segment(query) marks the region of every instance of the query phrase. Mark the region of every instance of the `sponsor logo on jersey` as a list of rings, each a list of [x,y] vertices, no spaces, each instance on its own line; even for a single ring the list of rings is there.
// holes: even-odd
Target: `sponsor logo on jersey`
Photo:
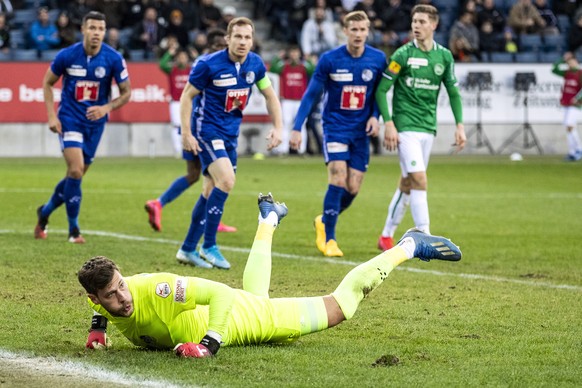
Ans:
[[[85,77],[87,74],[87,70],[83,68],[67,68],[66,70],[67,74],[73,77]]]
[[[367,86],[347,85],[343,87],[341,97],[341,109],[348,110],[362,110],[365,104],[367,87]]]
[[[331,143],[327,143],[327,152],[330,153],[336,153],[347,152],[348,150],[348,146],[349,145],[336,142],[329,142]]]
[[[71,131],[65,131],[63,134],[63,141],[68,142],[74,142],[83,143],[83,134],[79,132]]]
[[[396,75],[397,74],[400,72],[401,68],[400,64],[399,64],[395,61],[391,61],[388,67],[389,72]]]
[[[230,73],[227,74],[222,74],[221,73],[220,78],[231,78],[235,76]]]
[[[156,295],[157,295],[163,298],[167,298],[171,293],[171,289],[169,284],[166,282],[162,283],[158,283],[156,286],[156,291],[155,289]]]
[[[99,93],[100,82],[95,81],[81,80],[76,82],[75,87],[75,94],[76,100],[80,102],[87,101],[97,101]]]
[[[428,66],[428,59],[424,58],[418,58],[410,57],[412,58],[408,58],[407,64],[411,66],[413,68],[418,68],[422,66]]]
[[[97,78],[101,78],[105,77],[106,73],[105,67],[99,66],[95,69],[95,75]]]
[[[253,71],[249,71],[246,75],[245,78],[246,82],[250,84],[253,84],[255,80],[255,73]]]
[[[430,90],[439,90],[440,88],[440,84],[432,84],[431,80],[423,78],[406,77],[405,81],[406,85],[411,88]]]
[[[187,279],[183,278],[178,278],[176,281],[175,288],[174,301],[177,302],[181,303],[185,303],[186,299],[186,297]]]
[[[362,73],[362,77],[363,81],[368,82],[373,79],[373,72],[369,69],[364,69]]]
[[[219,139],[214,139],[216,140],[212,140],[213,151],[214,150],[225,150],[225,148],[224,141]]]
[[[438,63],[434,65],[434,72],[435,74],[440,76],[441,75],[444,73],[445,68],[442,64]]]
[[[249,98],[250,90],[248,87],[243,89],[231,89],[227,90],[226,95],[225,108],[225,112],[230,112],[238,108],[241,112],[245,108]]]
[[[340,82],[352,82],[353,80],[353,74],[351,73],[344,74],[346,73],[339,74],[337,73],[332,73],[331,72],[330,77],[333,81]]]
[[[224,87],[233,86],[237,84],[237,82],[236,78],[232,77],[233,78],[223,79],[217,79],[213,80],[214,87],[215,86],[220,87]]]

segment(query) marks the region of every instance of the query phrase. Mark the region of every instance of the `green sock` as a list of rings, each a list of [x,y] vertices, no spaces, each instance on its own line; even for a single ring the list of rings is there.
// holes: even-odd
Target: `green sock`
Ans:
[[[397,266],[408,259],[408,257],[404,249],[397,245],[396,247],[384,252],[372,259],[353,268],[345,277],[337,288],[332,294],[339,305],[346,319],[352,318],[356,311],[359,304],[368,294],[379,286],[387,277],[390,272]]]

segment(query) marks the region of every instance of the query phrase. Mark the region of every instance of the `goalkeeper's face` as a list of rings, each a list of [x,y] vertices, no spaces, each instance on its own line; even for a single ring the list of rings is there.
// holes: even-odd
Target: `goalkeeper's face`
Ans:
[[[98,291],[97,295],[91,294],[89,296],[94,303],[100,305],[112,315],[120,317],[129,317],[133,312],[133,299],[130,291],[126,283],[121,274],[116,270],[111,281],[106,287]]]

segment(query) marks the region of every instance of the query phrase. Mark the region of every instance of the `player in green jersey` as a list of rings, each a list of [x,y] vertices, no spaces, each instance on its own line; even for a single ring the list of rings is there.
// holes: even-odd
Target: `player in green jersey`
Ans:
[[[86,262],[77,274],[79,281],[86,290],[90,306],[95,310],[86,347],[93,349],[107,346],[106,329],[108,321],[114,324],[121,333],[137,346],[161,349],[174,349],[178,356],[202,358],[215,355],[221,346],[232,346],[265,343],[283,343],[295,340],[301,336],[329,328],[353,317],[361,300],[382,283],[396,266],[413,257],[426,261],[434,259],[452,261],[461,260],[461,250],[447,238],[428,235],[418,230],[409,230],[395,247],[356,267],[349,272],[334,292],[325,296],[292,298],[269,298],[272,238],[278,224],[288,211],[285,204],[275,203],[271,195],[260,195],[258,200],[259,210],[259,224],[243,276],[243,290],[232,288],[224,284],[201,278],[181,276],[168,273],[140,274],[124,278],[113,261],[102,256],[95,257]]]
[[[437,131],[436,112],[441,82],[446,88],[456,123],[455,144],[458,152],[465,146],[466,138],[462,115],[462,104],[454,71],[454,61],[450,51],[434,41],[433,36],[438,24],[439,16],[436,8],[429,5],[417,5],[412,10],[412,31],[415,39],[402,46],[392,55],[375,94],[377,102],[385,124],[384,146],[391,151],[398,150],[402,173],[398,187],[390,203],[386,223],[378,242],[378,248],[385,251],[394,245],[393,236],[409,205],[416,228],[429,234],[429,213],[427,197],[427,169],[433,141]],[[394,85],[392,104],[392,116],[388,107],[387,92]]]

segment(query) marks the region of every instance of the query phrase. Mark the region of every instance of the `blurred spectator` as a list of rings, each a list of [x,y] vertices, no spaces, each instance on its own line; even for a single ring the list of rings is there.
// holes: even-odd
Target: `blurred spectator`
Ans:
[[[536,7],[532,4],[531,0],[518,0],[512,7],[509,14],[508,24],[516,34],[532,34],[541,32],[545,28],[546,23],[539,13]]]
[[[559,34],[558,23],[557,19],[554,13],[548,5],[546,0],[535,0],[534,5],[537,9],[540,15],[544,20],[546,24],[543,30],[543,35],[549,35],[553,34],[554,35]]]
[[[582,14],[580,14],[574,21],[570,29],[568,36],[568,50],[572,52],[576,52],[578,54],[582,52]]]
[[[325,20],[325,8],[319,7],[315,8],[314,17],[306,20],[301,31],[301,48],[304,54],[307,56],[314,54],[318,55],[336,46],[337,42],[335,31],[333,23]]]
[[[14,10],[14,6],[10,0],[0,0],[0,14],[4,14],[5,25],[7,21],[13,17]]]
[[[197,54],[192,57],[196,57],[202,53],[203,53],[208,44],[207,34],[203,32],[200,32],[196,34],[196,35],[193,42],[192,43],[192,47],[195,51]]]
[[[494,33],[502,33],[505,27],[506,23],[505,17],[501,11],[501,10],[497,8],[495,4],[495,0],[484,0],[482,7],[477,14],[477,27],[481,28],[483,23],[488,22],[490,23]]]
[[[37,12],[37,20],[30,26],[29,33],[31,44],[31,48],[35,49],[39,51],[39,57],[41,51],[59,48],[60,40],[57,28],[54,24],[50,23],[48,9],[45,7],[40,7]]]
[[[129,50],[127,46],[121,42],[120,37],[119,29],[114,27],[107,29],[107,35],[105,41],[105,43],[112,47],[122,55],[124,59],[128,60],[130,59]]]
[[[190,0],[173,0],[171,5],[174,9],[178,9],[182,12],[183,18],[183,24],[188,31],[194,30],[198,30],[199,28],[198,5],[198,1]]]
[[[380,16],[386,29],[396,32],[404,32],[409,31],[411,27],[410,8],[407,4],[403,4],[401,0],[383,0],[383,3],[388,3],[390,6],[386,6]]]
[[[144,12],[143,20],[135,26],[132,35],[131,49],[144,50],[144,58],[152,58],[158,51],[159,44],[164,35],[164,29],[157,21],[158,14],[156,9],[152,7],[147,7]]]
[[[271,28],[269,36],[275,39],[291,44],[296,44],[300,38],[300,33],[303,23],[308,17],[306,2],[302,0],[271,0],[266,14],[271,24]]]
[[[499,34],[494,31],[493,26],[490,20],[485,20],[481,25],[479,32],[479,45],[481,53],[487,53],[504,51],[502,44],[499,38]]]
[[[572,15],[575,11],[577,7],[577,3],[579,3],[579,1],[575,0],[553,0],[553,7],[556,14],[568,15],[568,16]]]
[[[97,0],[74,0],[76,1],[69,2],[67,7],[62,9],[67,11],[72,22],[78,29],[82,24],[82,20],[85,15],[89,12],[93,10],[101,11],[97,6]]]
[[[213,28],[217,28],[219,24],[222,19],[222,14],[220,9],[214,4],[214,0],[201,0],[200,3],[199,13],[200,23],[200,29],[204,31]]]
[[[383,31],[381,35],[381,40],[377,47],[380,50],[384,52],[387,58],[390,58],[396,49],[402,45],[402,43],[399,38],[399,35],[394,31]]]
[[[479,45],[479,32],[474,23],[474,13],[468,11],[464,11],[459,18],[450,29],[449,46],[455,60],[463,62],[469,62],[473,60],[472,56],[480,58]]]
[[[124,1],[120,0],[101,0],[101,12],[105,14],[107,28],[121,28],[123,15],[123,5]]]
[[[183,16],[182,11],[178,9],[174,9],[170,14],[169,18],[169,22],[166,31],[166,35],[172,35],[176,37],[180,46],[183,48],[187,47],[189,43],[189,36],[187,27],[183,24],[184,20]]]
[[[347,43],[347,37],[345,33],[343,31],[344,19],[348,12],[342,9],[338,14],[338,20],[334,22],[333,22],[335,37],[336,35],[336,44],[337,46],[342,45]]]
[[[517,45],[515,37],[511,29],[512,28],[507,27],[506,28],[503,35],[503,45],[504,51],[510,53],[514,53],[518,52],[518,45]]]
[[[477,7],[477,2],[474,0],[466,0],[460,9],[459,15],[466,11],[471,13],[476,14],[478,10]],[[481,4],[481,1],[479,1],[479,4]]]
[[[10,31],[6,23],[6,16],[4,13],[0,13],[0,50],[4,53],[9,53],[10,49]]]
[[[358,3],[362,0],[341,0],[342,5],[343,7],[347,12],[351,12],[353,10],[357,3]]]
[[[68,14],[65,10],[59,13],[59,14],[55,23],[58,31],[58,35],[60,39],[60,43],[59,48],[64,48],[69,46],[73,44],[77,41],[76,35],[77,29],[70,19]]]
[[[355,11],[360,10],[366,13],[370,21],[370,32],[371,32],[370,36],[372,36],[375,31],[380,31],[384,29],[384,24],[382,19],[378,15],[374,6],[375,0],[362,0],[354,6],[353,10]]]
[[[122,21],[122,28],[128,27],[133,28],[142,21],[145,9],[144,1],[140,0],[127,0],[122,2],[122,12],[123,16]]]
[[[226,30],[230,21],[236,17],[236,8],[232,6],[225,6],[222,11],[222,20],[219,22],[218,27],[219,29]]]

